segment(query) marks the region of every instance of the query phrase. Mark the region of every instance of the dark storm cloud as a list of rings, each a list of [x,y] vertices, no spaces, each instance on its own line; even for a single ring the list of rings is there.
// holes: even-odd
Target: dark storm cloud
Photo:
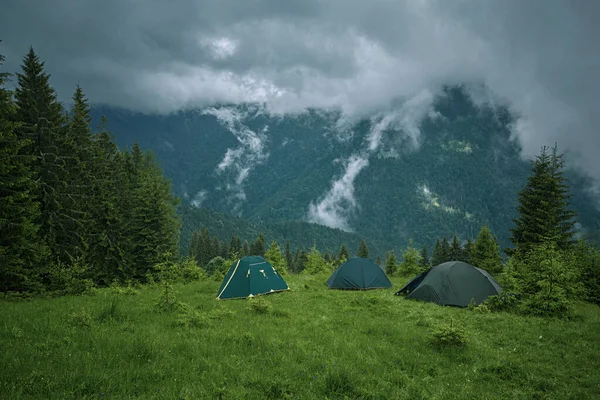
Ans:
[[[557,141],[596,177],[600,177],[600,168],[595,161],[600,149],[600,96],[598,36],[600,32],[598,21],[600,1],[510,0],[415,0],[411,1],[307,0],[298,1],[264,0],[215,1],[101,0],[4,0],[0,17],[0,51],[6,55],[9,69],[16,70],[28,46],[32,44],[44,60],[62,99],[67,99],[79,81],[92,100],[147,111],[168,112],[179,108],[204,105],[216,101],[266,101],[274,112],[296,111],[306,107],[340,107],[348,115],[366,114],[386,108],[394,98],[412,98],[426,91],[435,93],[443,83],[485,83],[492,93],[521,116],[514,130],[527,155],[537,153],[540,145]]]

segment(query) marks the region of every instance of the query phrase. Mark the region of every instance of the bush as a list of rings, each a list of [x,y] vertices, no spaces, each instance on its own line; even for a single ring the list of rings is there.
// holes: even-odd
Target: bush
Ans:
[[[88,275],[88,268],[79,260],[75,260],[72,265],[65,265],[59,261],[51,266],[48,277],[49,279],[48,291],[58,295],[80,295],[91,291],[94,286],[93,281],[85,277]]]
[[[206,272],[197,265],[196,261],[192,258],[186,258],[181,266],[181,271],[182,277],[185,283],[195,282],[199,281],[203,281],[206,277]]]
[[[90,313],[85,309],[81,309],[80,311],[74,312],[69,315],[70,325],[77,328],[90,328],[92,324],[92,317]]]
[[[268,301],[261,297],[250,298],[250,309],[255,312],[259,314],[264,314],[268,313],[271,309],[271,305]]]
[[[450,325],[439,325],[435,330],[431,339],[429,343],[439,348],[458,347],[462,347],[467,344],[466,333],[463,327],[455,325],[451,318]]]
[[[508,311],[516,311],[520,303],[518,295],[511,293],[507,293],[503,291],[503,292],[498,295],[491,296],[486,299],[484,303],[488,308],[491,312]]]
[[[182,303],[180,305],[180,313],[178,314],[176,324],[179,326],[189,328],[205,328],[210,326],[210,321],[205,316],[200,314],[197,310],[194,310],[190,307]]]

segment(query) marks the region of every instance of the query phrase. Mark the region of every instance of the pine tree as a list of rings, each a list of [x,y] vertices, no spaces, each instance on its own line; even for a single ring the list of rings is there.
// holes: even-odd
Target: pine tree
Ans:
[[[235,253],[239,255],[241,251],[241,241],[240,237],[234,234],[233,234],[230,242],[229,249],[229,253]]]
[[[463,250],[462,252],[462,247],[458,239],[456,234],[454,234],[453,237],[451,245],[449,250],[448,261],[460,261],[462,258]]]
[[[2,87],[9,76],[7,73],[0,73],[0,291],[17,291],[37,289],[37,271],[40,262],[43,257],[44,247],[38,234],[38,227],[35,223],[39,216],[39,205],[35,200],[36,184],[33,179],[32,162],[32,157],[22,154],[23,149],[30,144],[29,140],[16,134],[20,124],[14,122],[16,110],[11,98],[11,93]],[[0,54],[0,66],[5,58]]]
[[[562,154],[558,154],[558,148],[556,143],[549,155],[547,146],[542,147],[541,153],[532,163],[532,173],[528,180],[526,185],[519,194],[519,217],[514,219],[515,227],[511,229],[512,235],[510,239],[516,249],[525,251],[534,245],[550,241],[556,243],[559,249],[563,250],[571,247],[576,213],[569,209],[569,188],[563,172],[564,162]],[[515,249],[509,252],[513,253]]]
[[[397,270],[397,261],[393,250],[389,250],[387,254],[386,265],[386,274],[390,276],[394,276],[396,274]]]
[[[369,251],[366,243],[365,240],[362,240],[358,251],[357,256],[363,258],[368,258],[369,256]]]
[[[430,261],[428,253],[427,248],[428,247],[424,246],[421,251],[421,255],[420,264],[423,269],[427,269],[430,268]]]
[[[252,245],[250,249],[251,254],[253,255],[260,256],[264,256],[266,250],[264,235],[260,232],[256,240]]]
[[[443,253],[442,242],[438,239],[437,239],[435,244],[434,249],[432,256],[431,265],[436,266],[444,262],[445,257]]]
[[[109,285],[115,280],[125,283],[126,277],[128,231],[122,208],[128,206],[129,198],[124,186],[126,181],[124,164],[115,144],[106,128],[106,120],[103,116],[100,128],[100,132],[94,135],[92,143],[92,158],[90,163],[94,170],[92,195],[88,202],[89,218],[88,234],[89,248],[86,260],[91,269],[92,277],[97,284],[104,285]],[[190,244],[190,254],[192,253],[194,235]]]
[[[288,269],[288,270],[292,271],[294,270],[293,265],[293,260],[290,246],[290,242],[291,241],[287,240],[285,246],[285,259]]]
[[[246,240],[244,240],[244,242],[242,250],[242,257],[250,255],[250,251],[248,241]]]
[[[284,257],[281,252],[279,245],[276,241],[272,241],[269,250],[265,254],[265,258],[268,262],[272,264],[276,270],[280,275],[286,275],[288,270],[288,266],[286,261]]]
[[[446,236],[444,236],[441,242],[441,244],[442,263],[444,262],[451,261],[451,247],[448,240]]]
[[[337,259],[338,264],[340,264],[348,260],[349,258],[349,253],[347,248],[345,244],[342,244],[340,248],[340,250]]]
[[[467,241],[463,247],[463,255],[461,261],[468,263],[471,263],[471,255],[473,248],[473,243],[470,237],[469,239],[468,237]]]
[[[501,273],[503,269],[501,259],[497,242],[488,226],[483,226],[473,246],[471,253],[470,260],[475,266],[485,270],[491,274],[495,275]]]
[[[327,265],[324,260],[320,252],[316,247],[315,243],[312,248],[310,253],[307,254],[303,272],[311,274],[315,274],[322,273],[327,271]]]
[[[17,132],[20,138],[28,140],[29,144],[21,149],[21,155],[28,157],[33,156],[33,177],[38,183],[34,200],[40,204],[40,213],[36,223],[40,226],[39,235],[44,238],[46,245],[51,252],[53,261],[59,258],[66,259],[70,252],[68,227],[63,225],[65,221],[64,204],[68,194],[68,184],[65,180],[66,173],[63,152],[67,147],[63,141],[64,136],[64,120],[62,106],[57,100],[56,94],[49,83],[49,75],[44,72],[44,64],[35,53],[32,47],[23,59],[21,74],[17,72],[18,84],[15,92],[16,120],[20,122]],[[49,273],[50,262],[46,261],[44,275]]]

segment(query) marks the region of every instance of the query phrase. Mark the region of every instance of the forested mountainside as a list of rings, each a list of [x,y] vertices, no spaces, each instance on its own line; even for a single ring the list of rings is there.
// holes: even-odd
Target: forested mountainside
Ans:
[[[147,115],[103,107],[93,109],[94,120],[106,114],[109,128],[120,147],[129,147],[136,141],[156,154],[167,177],[172,179],[173,189],[186,203],[238,216],[252,222],[311,221],[352,232],[383,248],[401,250],[412,237],[416,246],[432,246],[436,239],[456,233],[462,240],[476,236],[482,225],[489,225],[503,247],[507,246],[512,220],[516,216],[517,196],[531,170],[531,165],[520,157],[518,144],[511,139],[511,124],[515,120],[505,108],[475,104],[462,88],[448,88],[444,96],[437,97],[430,110],[404,104],[385,113],[356,122],[344,121],[337,113],[313,110],[297,115],[271,115],[257,105],[219,106],[163,116]],[[596,237],[600,227],[600,213],[597,200],[587,192],[590,184],[587,178],[573,171],[568,171],[573,197],[573,207],[578,213],[583,233]],[[184,219],[184,232],[192,229],[197,223],[190,212]],[[347,236],[349,247],[357,241]]]
[[[239,217],[213,211],[206,208],[198,208],[191,206],[182,206],[179,210],[183,220],[188,221],[182,228],[180,240],[180,246],[182,254],[187,254],[188,247],[192,233],[204,228],[209,229],[210,234],[221,239],[228,245],[232,235],[240,236],[242,243],[245,239],[250,244],[255,241],[259,234],[263,233],[267,248],[274,239],[282,248],[288,240],[292,250],[309,250],[315,243],[319,250],[332,254],[338,254],[341,244],[346,244],[351,255],[356,255],[362,240],[366,241],[371,255],[374,260],[378,257],[384,258],[387,250],[386,243],[367,239],[356,234],[312,223],[298,221],[251,222]]]

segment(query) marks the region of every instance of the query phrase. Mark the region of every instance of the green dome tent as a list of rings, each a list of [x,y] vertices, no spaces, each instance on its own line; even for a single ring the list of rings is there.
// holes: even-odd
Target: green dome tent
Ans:
[[[457,261],[449,261],[433,267],[411,279],[408,283],[395,294],[408,293],[406,297],[446,305],[464,307],[468,306],[472,298],[478,305],[490,296],[499,294],[503,288],[486,271],[463,262]]]
[[[259,295],[288,290],[288,286],[272,265],[266,261],[263,257],[257,256],[248,256],[235,261],[230,268],[223,281],[217,295],[217,299],[249,298]]]
[[[330,289],[350,289],[361,290],[381,288],[388,288],[392,286],[391,282],[383,270],[369,259],[356,257],[346,261],[335,270],[327,282]]]

